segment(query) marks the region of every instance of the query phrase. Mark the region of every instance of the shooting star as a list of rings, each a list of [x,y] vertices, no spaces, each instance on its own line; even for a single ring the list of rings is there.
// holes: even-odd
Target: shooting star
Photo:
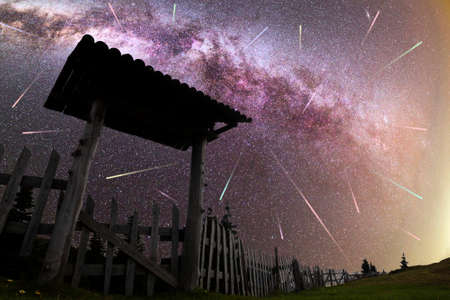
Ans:
[[[172,21],[175,22],[176,7],[176,5],[174,2],[173,9],[173,14]]]
[[[377,74],[378,74],[388,67],[396,62],[406,55],[408,54],[416,48],[420,46],[423,42],[424,41],[420,41],[411,48],[400,55],[400,56],[393,60],[381,69]]]
[[[371,18],[369,11],[368,10],[368,9],[365,8],[364,10],[365,10],[366,16],[370,22]]]
[[[308,102],[305,106],[302,112],[302,114],[304,113],[309,106],[313,99],[316,93],[316,91],[314,91],[314,92],[311,96]]]
[[[361,43],[361,45],[362,47],[369,34],[372,30],[375,23],[380,13],[380,10],[378,10],[373,20],[372,21],[371,25],[370,25],[368,30]]]
[[[400,188],[417,198],[421,200],[423,200],[423,197],[415,193],[409,189],[397,183],[391,179],[379,174],[374,172],[374,173],[382,178],[386,179],[387,180],[396,186]]]
[[[122,26],[111,4],[111,3],[108,2],[108,5],[115,19],[119,25],[122,31],[126,32]]]
[[[33,36],[36,36],[37,38],[37,35],[30,33],[13,26],[6,24],[2,22],[0,22],[0,25],[6,28],[22,33]]]
[[[239,163],[240,159],[242,155],[242,153],[241,151],[237,161],[236,162],[233,168],[230,176],[226,183],[226,184],[222,193],[219,199],[219,201],[222,201],[222,199],[232,178],[237,167]]]
[[[284,238],[282,230],[280,221],[278,215],[277,217],[278,223],[280,234],[281,239],[284,240]]]
[[[406,126],[395,126],[394,124],[394,127],[401,128],[410,129],[420,131],[426,131],[429,129],[425,128],[418,127]]]
[[[170,164],[154,167],[141,170],[129,172],[121,174],[110,176],[106,177],[106,179],[111,179],[120,177],[125,176],[131,175],[148,171],[153,170],[159,169],[175,165],[173,162],[172,164]]]
[[[352,187],[348,178],[346,180],[349,188],[351,192],[355,207],[359,215],[360,211],[356,200],[356,198],[353,191]]]
[[[61,130],[43,130],[41,131],[25,131],[21,133],[24,135],[37,134],[50,133],[54,133],[63,131]]]
[[[37,75],[28,86],[22,93],[15,102],[12,106],[11,108],[15,108],[15,107],[18,103],[24,96],[32,86],[38,79],[41,74],[42,74],[44,70],[41,70]]]
[[[250,46],[264,33],[269,27],[267,27],[263,29],[263,31],[258,34],[248,45],[244,47],[244,50]]]
[[[410,232],[403,229],[401,230],[415,239],[419,241],[421,241],[421,239],[415,235]]]
[[[165,193],[160,190],[157,190],[159,193],[165,197],[173,202],[173,204],[175,204],[176,206],[177,202],[173,197],[172,197]]]
[[[284,167],[283,167],[281,163],[275,155],[272,150],[270,150],[274,158],[277,162],[283,171],[298,193],[303,199],[311,211],[322,226],[329,236],[334,243],[340,251],[346,260],[350,263],[350,261],[331,233],[323,222],[319,215],[316,212],[308,200],[302,192],[295,183]]]
[[[302,45],[302,25],[299,25],[299,48],[301,51]]]

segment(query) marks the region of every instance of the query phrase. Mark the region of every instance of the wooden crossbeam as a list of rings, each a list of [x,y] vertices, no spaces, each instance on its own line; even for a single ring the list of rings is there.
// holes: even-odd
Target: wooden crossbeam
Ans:
[[[39,188],[41,187],[43,178],[42,177],[34,176],[23,176],[20,185],[23,186],[28,186],[34,188]],[[51,185],[51,189],[61,190],[65,190],[67,186],[67,182],[66,180],[58,179],[53,179]],[[0,173],[0,185],[5,185],[9,182],[11,175],[9,174],[4,173]]]
[[[82,211],[79,216],[79,220],[87,227],[91,230],[99,234],[101,238],[113,244],[130,257],[137,263],[174,288],[178,288],[178,282],[176,278],[169,272],[157,264],[150,261],[146,258],[133,247],[118,237],[104,226],[99,224],[92,219],[89,215]]]

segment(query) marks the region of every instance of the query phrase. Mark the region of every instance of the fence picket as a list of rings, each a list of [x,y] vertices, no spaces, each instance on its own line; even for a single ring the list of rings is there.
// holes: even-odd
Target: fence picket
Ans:
[[[153,202],[152,211],[152,227],[150,247],[150,261],[154,262],[159,264],[158,253],[158,243],[160,238],[159,235],[159,222],[160,212],[159,205],[155,202]],[[146,292],[147,296],[153,296],[154,292],[154,286],[156,281],[156,277],[151,273],[147,271],[146,280]]]
[[[27,256],[31,255],[33,244],[34,238],[38,231],[39,226],[42,216],[49,194],[52,182],[55,176],[57,167],[60,159],[59,155],[54,149],[50,156],[48,164],[46,168],[39,192],[33,212],[25,234],[23,240],[19,254],[19,256]]]
[[[213,262],[214,248],[216,247],[215,238],[215,233],[216,229],[215,222],[215,218],[207,218],[209,219],[208,223],[210,228],[211,228],[209,236],[209,259],[207,270],[207,281],[206,286],[207,286],[206,290],[210,290],[212,277],[213,267]],[[216,275],[214,276],[218,276],[218,273],[216,269]]]
[[[221,231],[218,220],[214,220],[216,221],[215,224],[217,234],[217,238],[216,249],[217,249],[216,256],[216,292],[219,292],[220,290],[220,271],[221,253],[223,248],[222,246]],[[222,275],[224,275],[223,272]]]
[[[89,236],[90,232],[85,226],[82,230],[82,232],[75,265],[71,283],[71,286],[75,288],[78,287],[82,273],[87,247],[89,240]],[[87,199],[86,208],[86,212],[89,216],[93,217],[94,208],[95,204],[92,198],[88,195]]]
[[[229,261],[230,269],[230,281],[231,295],[235,295],[235,278],[234,274],[235,268],[235,264],[236,262],[234,254],[234,243],[233,234],[231,230],[227,232],[228,240]]]
[[[224,288],[225,294],[228,294],[229,292],[229,288],[228,290],[229,284],[228,264],[228,253],[227,236],[226,234],[227,232],[223,226],[221,225],[220,224],[220,228],[222,232],[222,237],[223,249],[222,254],[223,252],[222,258],[223,256],[224,274]]]
[[[8,215],[10,211],[13,206],[15,197],[23,177],[31,156],[31,154],[28,148],[24,147],[14,168],[14,170],[9,180],[0,202],[0,234],[2,233],[7,220]]]
[[[105,267],[104,286],[104,295],[110,294],[109,293],[112,273],[113,261],[113,253],[114,247],[112,243],[108,242],[107,244],[106,257]],[[112,197],[111,206],[110,219],[109,230],[113,231],[117,221],[117,217],[118,209],[117,202],[114,197],[113,199]]]
[[[135,272],[136,264],[134,260],[130,258],[127,258],[126,267],[125,290],[125,295],[128,296],[132,296],[133,294],[134,286]],[[134,247],[136,246],[137,237],[137,233],[138,215],[136,209],[132,218],[132,222],[130,227],[129,240],[129,244]]]
[[[246,288],[247,288],[247,282],[244,277],[244,269],[245,265],[244,258],[244,254],[243,249],[242,242],[239,238],[238,241],[238,245],[239,265],[240,282],[241,286],[242,294],[244,296],[248,295]]]
[[[171,235],[172,239],[171,252],[171,271],[173,275],[177,276],[178,272],[179,256],[178,258],[179,238],[179,211],[176,205],[174,204],[173,203],[172,210],[172,224]]]

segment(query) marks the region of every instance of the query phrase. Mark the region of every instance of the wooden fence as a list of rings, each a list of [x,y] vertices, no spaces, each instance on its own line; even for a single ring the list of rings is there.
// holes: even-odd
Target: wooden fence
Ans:
[[[88,195],[85,208],[80,214],[75,231],[82,231],[75,263],[67,265],[60,276],[71,276],[72,287],[78,286],[82,276],[104,276],[103,290],[106,295],[110,292],[111,276],[123,276],[125,295],[132,295],[134,291],[134,283],[136,275],[145,275],[145,294],[151,296],[154,292],[157,277],[176,289],[179,274],[180,258],[178,252],[179,246],[184,240],[184,228],[179,228],[179,212],[176,206],[172,207],[172,227],[159,227],[160,213],[159,206],[154,202],[152,209],[151,226],[140,226],[137,212],[133,215],[131,224],[117,224],[117,202],[113,199],[111,203],[110,221],[106,224],[97,222],[93,219],[94,211],[94,201]],[[358,278],[358,276],[349,274],[344,270],[337,272],[333,270],[322,270],[317,266],[313,268],[303,266],[293,257],[279,256],[277,247],[272,255],[250,249],[234,234],[228,230],[214,216],[204,216],[201,236],[198,286],[206,290],[235,295],[267,296],[275,291],[290,292],[313,288],[336,285]],[[28,256],[32,253],[33,241],[37,235],[52,235],[54,224],[41,224],[42,214],[45,208],[50,189],[61,189],[59,203],[64,198],[63,191],[67,185],[67,181],[54,178],[59,159],[59,154],[53,151],[46,169],[43,178],[24,175],[31,153],[24,148],[11,175],[0,173],[0,185],[6,185],[0,204],[0,234],[6,225],[6,231],[24,234],[19,256]],[[19,186],[26,186],[40,189],[29,224],[6,223],[7,216],[12,207]],[[94,232],[108,244],[103,264],[85,264],[90,232]],[[138,251],[136,243],[139,235],[150,236],[149,253],[148,258]],[[171,242],[170,258],[161,258],[158,254],[160,241]],[[127,255],[126,264],[114,264],[113,248],[118,249]],[[128,236],[128,242],[119,237],[118,234]],[[4,152],[0,144],[0,162]]]

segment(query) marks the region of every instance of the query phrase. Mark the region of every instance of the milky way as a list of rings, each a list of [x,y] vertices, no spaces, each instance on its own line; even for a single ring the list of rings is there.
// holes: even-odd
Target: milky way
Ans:
[[[395,269],[403,250],[412,254],[408,261],[427,262],[443,254],[429,249],[450,247],[439,243],[435,235],[427,241],[427,235],[436,229],[428,222],[430,211],[424,210],[425,205],[391,182],[395,182],[421,195],[432,189],[427,155],[434,150],[432,143],[434,103],[442,66],[439,62],[439,41],[434,20],[439,18],[439,8],[425,6],[422,1],[350,1],[184,1],[176,4],[166,1],[0,1],[1,32],[0,39],[0,104],[1,108],[0,141],[6,145],[7,160],[0,168],[10,171],[21,148],[26,145],[32,149],[33,160],[27,174],[41,175],[52,148],[61,152],[63,162],[56,176],[66,178],[72,152],[83,128],[83,122],[42,107],[66,58],[83,35],[87,33],[159,70],[193,86],[214,98],[239,110],[255,120],[228,132],[207,147],[205,205],[212,208],[214,214],[223,215],[223,203],[229,203],[240,237],[252,247],[270,252],[278,245],[281,253],[298,257],[302,263],[357,270],[365,256],[380,269]],[[107,221],[109,217],[110,198],[114,197],[119,201],[120,221],[137,208],[145,224],[149,224],[151,201],[158,201],[167,212],[162,218],[166,225],[170,222],[169,205],[176,200],[184,222],[187,205],[190,152],[181,152],[105,128],[90,173],[88,192],[96,201],[96,218]],[[273,157],[273,151],[341,247],[340,251],[304,202]],[[106,180],[109,176],[173,163],[177,166]],[[388,67],[384,66],[420,41],[424,43]],[[43,72],[15,107],[10,107],[39,73]],[[24,131],[62,130],[44,134],[22,135]],[[47,219],[54,214],[54,204],[47,209]],[[412,239],[406,232],[420,236],[421,240]],[[302,42],[299,50],[299,28],[300,24]],[[218,201],[227,183],[223,201]],[[420,255],[426,245],[427,256]],[[242,152],[239,165],[233,169]],[[280,219],[274,223],[273,215]],[[341,252],[350,258],[349,263]]]

